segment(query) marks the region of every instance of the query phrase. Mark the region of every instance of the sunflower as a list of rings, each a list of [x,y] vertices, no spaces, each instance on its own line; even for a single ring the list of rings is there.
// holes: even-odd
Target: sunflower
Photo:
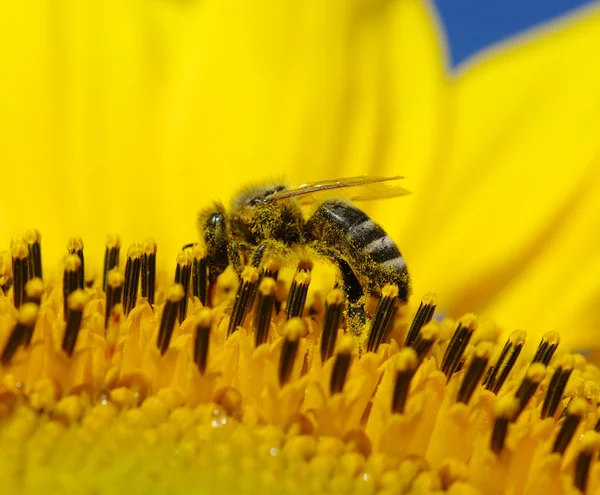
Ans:
[[[568,350],[593,344],[589,332],[598,326],[595,225],[598,219],[598,163],[600,14],[596,7],[496,49],[449,76],[439,29],[424,2],[310,2],[300,11],[272,2],[156,2],[110,0],[95,5],[69,0],[28,10],[23,4],[6,6],[2,21],[5,52],[2,143],[4,174],[3,244],[11,249],[1,260],[0,333],[2,360],[0,395],[0,470],[9,492],[177,491],[231,492],[267,490],[312,491],[503,493],[567,493],[574,488],[594,490],[600,481],[592,459],[600,445],[597,416],[599,370]],[[343,294],[316,291],[304,301],[311,276],[304,266],[294,277],[294,290],[266,275],[267,266],[243,272],[241,284],[225,273],[215,285],[201,275],[208,260],[202,244],[178,254],[181,245],[198,239],[194,220],[199,208],[249,182],[281,175],[294,183],[365,173],[406,176],[414,195],[365,208],[397,240],[410,266],[416,298],[433,291],[406,308],[388,287],[363,338],[379,334],[374,345],[342,334]],[[541,345],[528,357],[521,328]],[[44,272],[38,231],[22,231],[35,224],[43,234]],[[62,239],[70,239],[65,260]]]

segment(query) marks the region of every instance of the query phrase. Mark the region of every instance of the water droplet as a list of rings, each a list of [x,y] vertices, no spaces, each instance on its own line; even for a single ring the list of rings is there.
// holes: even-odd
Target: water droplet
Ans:
[[[211,421],[211,424],[212,428],[218,428],[227,424],[227,418],[224,411],[219,410],[221,409],[215,408],[213,411],[213,417]]]
[[[270,448],[269,452],[271,456],[276,456],[278,453],[279,452],[277,448],[275,447],[271,447],[273,448]]]

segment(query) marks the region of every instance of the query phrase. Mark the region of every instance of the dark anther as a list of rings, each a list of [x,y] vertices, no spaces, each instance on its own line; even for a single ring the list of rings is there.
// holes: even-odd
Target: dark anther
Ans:
[[[546,366],[541,363],[532,363],[528,369],[526,375],[523,379],[519,387],[515,393],[515,398],[519,399],[519,406],[515,414],[512,419],[513,422],[517,420],[519,415],[523,412],[529,401],[533,396],[537,390],[541,381],[544,379],[546,372]]]
[[[367,344],[367,352],[376,352],[380,344],[384,343],[387,339],[390,331],[393,325],[398,306],[398,287],[390,284],[385,286],[382,290],[382,294],[373,318]]]
[[[252,267],[246,267],[242,274],[242,282],[238,288],[231,316],[229,322],[227,337],[237,330],[238,326],[242,326],[246,316],[250,310],[250,303],[255,287],[258,283],[259,276],[257,268]]]
[[[515,331],[510,335],[495,364],[489,368],[483,383],[487,390],[491,390],[494,394],[498,394],[516,362],[525,342],[526,334],[522,331]]]
[[[29,279],[34,278],[42,278],[41,242],[41,236],[38,230],[33,229],[28,231],[24,235],[24,240],[28,243],[29,253],[28,265],[29,271]]]
[[[418,336],[421,330],[421,328],[431,320],[435,312],[437,301],[436,295],[432,293],[428,293],[423,298],[412,322],[405,341],[405,347],[412,347]]]
[[[121,243],[120,237],[111,235],[107,237],[104,261],[103,274],[103,279],[102,288],[106,293],[107,287],[108,277],[108,273],[113,269],[118,268],[119,264],[119,259]]]
[[[192,291],[193,297],[197,297],[205,308],[208,303],[208,260],[205,249],[199,244],[195,244],[192,248],[193,259],[192,266]]]
[[[459,322],[455,331],[446,349],[441,366],[441,370],[449,380],[456,371],[459,364],[475,329],[476,325],[476,320],[474,315],[465,315]]]
[[[156,270],[156,263],[157,245],[155,241],[151,239],[147,239],[142,245],[141,270],[141,296],[147,299],[148,303],[153,307],[155,300]]]
[[[212,318],[211,311],[207,308],[203,308],[197,313],[196,320],[196,329],[194,351],[194,360],[201,374],[205,373],[207,364]]]
[[[307,262],[300,262],[296,273],[291,285],[286,306],[286,319],[290,319],[296,317],[301,317],[304,309],[308,289],[311,282],[311,275],[312,265]]]
[[[587,404],[583,398],[575,398],[570,403],[568,407],[566,416],[559,431],[552,448],[552,453],[556,453],[563,455],[574,435],[576,430],[580,423],[582,418],[587,412]]]
[[[457,397],[457,402],[468,404],[473,394],[483,375],[490,357],[493,348],[492,344],[485,342],[481,342],[477,347],[474,355],[468,368],[463,378]]]
[[[342,392],[345,384],[352,357],[352,353],[354,346],[354,342],[352,336],[347,336],[341,340],[340,346],[335,358],[330,381],[330,395]]]
[[[13,298],[15,307],[19,308],[21,304],[25,301],[25,285],[29,279],[29,249],[27,243],[22,239],[16,239],[11,242],[10,250],[12,257],[13,289]]]
[[[429,353],[434,344],[437,340],[439,336],[439,326],[437,322],[431,321],[423,327],[417,336],[411,347],[415,350],[417,357],[418,363],[421,363]]]
[[[179,307],[179,313],[178,317],[180,324],[184,321],[187,314],[188,298],[189,289],[192,275],[192,261],[193,257],[189,249],[180,253],[177,257],[177,263],[174,281],[174,283],[179,284],[183,287],[184,292],[184,296]]]
[[[33,303],[25,303],[20,307],[18,320],[11,332],[0,357],[0,363],[4,366],[9,364],[20,345],[28,346],[32,337],[38,313],[38,306]]]
[[[85,276],[84,257],[84,253],[83,251],[84,247],[82,239],[79,237],[70,238],[67,244],[67,249],[69,254],[78,256],[81,262],[78,269],[77,278],[77,289],[83,289],[85,285]]]
[[[399,352],[396,364],[396,376],[392,400],[392,409],[393,413],[403,414],[405,408],[411,381],[419,365],[417,354],[413,348],[405,347]]]
[[[581,440],[581,446],[575,464],[573,483],[576,488],[582,493],[586,493],[590,467],[591,462],[600,445],[600,436],[594,432],[589,432],[584,434]]]
[[[573,357],[567,354],[563,359],[559,366],[555,369],[547,389],[541,411],[541,419],[554,416],[562,399],[568,381],[573,369]]]
[[[283,387],[290,379],[294,366],[301,336],[304,332],[304,324],[300,318],[293,318],[288,320],[284,329],[284,338],[281,350],[279,365],[279,372],[278,374],[280,386]]]
[[[81,263],[80,259],[75,253],[67,256],[65,263],[63,277],[63,299],[64,321],[68,321],[69,315],[69,296],[78,289],[80,289],[79,285],[79,270]]]
[[[540,343],[532,360],[532,363],[540,362],[547,366],[552,358],[559,344],[560,340],[558,332],[552,331],[545,333]]]
[[[275,299],[276,283],[274,279],[267,277],[260,282],[257,298],[256,309],[254,313],[253,324],[255,335],[255,347],[259,346],[267,341]]]
[[[62,348],[68,356],[72,356],[80,329],[82,320],[83,312],[86,302],[87,304],[88,297],[83,289],[78,289],[71,293],[68,297],[69,312],[64,336],[62,344]]]
[[[509,425],[512,418],[518,409],[519,405],[519,401],[513,396],[504,396],[497,404],[496,407],[495,416],[496,416],[491,437],[491,448],[498,456],[504,448],[504,447]]]
[[[337,337],[338,331],[342,323],[344,307],[344,295],[342,291],[338,289],[333,289],[327,296],[321,337],[320,352],[322,364],[333,355]]]
[[[164,305],[160,323],[157,341],[157,346],[162,356],[166,352],[169,346],[179,311],[179,306],[185,295],[182,285],[176,284],[170,288],[167,295],[167,299]]]
[[[114,307],[121,302],[124,282],[124,277],[116,268],[109,271],[107,278],[105,314],[105,323],[104,325],[105,331],[108,327],[111,315]]]
[[[122,302],[124,315],[127,317],[131,310],[136,306],[141,268],[141,250],[138,244],[133,244],[128,248],[123,291],[123,298]]]

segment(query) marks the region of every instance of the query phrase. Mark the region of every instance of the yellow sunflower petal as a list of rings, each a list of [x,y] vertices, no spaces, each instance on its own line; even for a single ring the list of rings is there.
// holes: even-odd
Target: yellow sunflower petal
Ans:
[[[591,8],[586,13],[507,46],[476,62],[459,75],[455,84],[456,121],[451,148],[435,170],[440,179],[427,195],[431,210],[418,229],[407,231],[404,239],[407,258],[411,260],[416,289],[419,294],[427,290],[439,290],[443,306],[455,313],[473,309],[492,315],[509,331],[520,325],[536,336],[550,329],[561,329],[567,346],[588,343],[585,332],[600,322],[600,316],[592,301],[597,299],[600,288],[596,276],[600,260],[596,248],[598,236],[594,227],[600,218],[600,148],[599,144],[600,70],[596,55],[600,49],[600,11]]]
[[[107,232],[126,232],[125,244],[153,234],[165,259],[173,258],[182,239],[195,239],[195,212],[213,199],[229,200],[232,192],[250,180],[284,177],[294,182],[363,173],[410,173],[431,162],[435,153],[442,94],[442,53],[437,32],[426,4],[422,1],[310,3],[297,10],[271,1],[254,2],[251,9],[242,2],[130,2],[111,1],[96,5],[72,1],[45,9],[14,5],[4,19],[4,45],[20,47],[5,64],[3,99],[8,107],[1,134],[4,163],[14,164],[4,177],[12,186],[4,191],[5,204],[18,204],[20,215],[6,215],[3,243],[30,224],[63,239],[78,231],[88,246],[101,246]],[[44,255],[54,261],[63,251],[63,246],[46,244]]]

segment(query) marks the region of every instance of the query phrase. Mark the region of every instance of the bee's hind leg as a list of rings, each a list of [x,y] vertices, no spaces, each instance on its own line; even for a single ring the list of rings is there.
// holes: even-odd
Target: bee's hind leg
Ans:
[[[340,271],[342,284],[341,288],[345,294],[348,300],[347,320],[349,330],[356,336],[360,335],[366,323],[366,317],[364,307],[364,292],[361,285],[353,271],[347,262],[337,254],[333,253],[331,257]]]
[[[364,306],[364,292],[361,284],[347,261],[343,258],[334,250],[326,247],[318,243],[310,245],[312,249],[319,254],[334,263],[338,269],[340,277],[336,282],[336,288],[340,288],[344,293],[348,301],[347,316],[347,326],[351,333],[357,337],[361,335],[364,330],[366,322],[366,316]]]

